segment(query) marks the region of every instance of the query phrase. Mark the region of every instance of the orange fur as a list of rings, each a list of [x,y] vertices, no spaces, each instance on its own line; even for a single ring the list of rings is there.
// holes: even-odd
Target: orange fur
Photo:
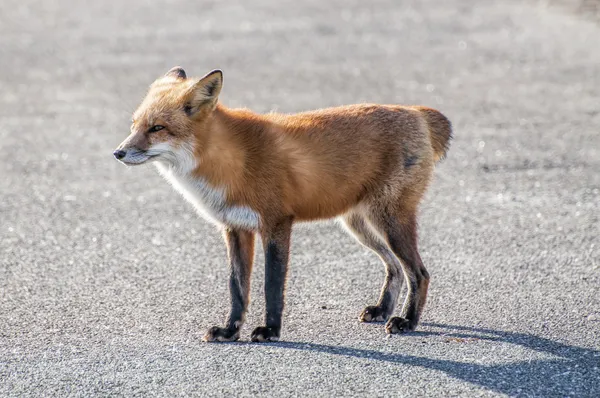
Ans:
[[[197,129],[195,135],[199,141],[204,134],[212,137],[205,147],[197,149],[197,157],[205,161],[195,172],[215,185],[228,187],[228,199],[233,203],[247,205],[261,214],[265,220],[288,215],[299,221],[334,217],[345,212],[367,197],[380,194],[386,190],[396,191],[398,198],[403,189],[427,184],[432,170],[435,156],[426,122],[420,111],[410,107],[371,105],[358,105],[327,109],[295,115],[268,114],[258,115],[242,110],[232,110],[218,104],[208,124],[208,131]],[[418,156],[418,163],[407,171],[404,166],[406,156]]]

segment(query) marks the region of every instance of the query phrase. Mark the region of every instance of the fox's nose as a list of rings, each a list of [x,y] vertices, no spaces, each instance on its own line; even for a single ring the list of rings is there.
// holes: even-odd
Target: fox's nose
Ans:
[[[126,155],[126,151],[120,150],[115,150],[113,153],[116,159],[120,160],[124,158]]]

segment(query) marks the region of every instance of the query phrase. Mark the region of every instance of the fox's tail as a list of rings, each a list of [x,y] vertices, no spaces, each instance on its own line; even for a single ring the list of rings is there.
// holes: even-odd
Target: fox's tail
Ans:
[[[418,106],[420,107],[416,107],[422,114],[428,125],[430,136],[431,144],[434,151],[434,159],[437,163],[445,157],[450,145],[450,141],[452,138],[452,128],[451,123],[443,114],[436,110],[431,108]]]

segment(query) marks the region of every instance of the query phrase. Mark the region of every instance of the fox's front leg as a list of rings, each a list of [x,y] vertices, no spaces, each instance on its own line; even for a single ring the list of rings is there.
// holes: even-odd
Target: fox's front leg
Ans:
[[[279,340],[282,321],[282,315],[284,307],[284,299],[286,276],[288,267],[292,222],[292,218],[283,220],[270,230],[263,232],[262,238],[265,254],[265,293],[266,311],[265,320],[266,326],[256,328],[251,335],[251,340],[256,342],[275,341]]]
[[[254,257],[254,245],[255,237],[254,233],[239,230],[225,229],[224,236],[228,251],[230,274],[229,284],[231,299],[231,309],[225,328],[215,326],[210,329],[204,337],[204,341],[235,341],[239,338],[240,330],[244,322],[249,301],[250,283],[250,279]]]

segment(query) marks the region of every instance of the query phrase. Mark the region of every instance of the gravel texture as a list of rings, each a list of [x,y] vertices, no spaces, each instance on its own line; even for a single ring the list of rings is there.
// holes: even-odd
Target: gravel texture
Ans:
[[[536,2],[346,0],[320,1],[126,1],[2,0],[0,18],[0,396],[440,396],[600,396],[600,66],[600,24],[566,7]],[[439,108],[455,123],[455,138],[447,159],[440,165],[420,213],[420,254],[433,277],[421,329],[409,335],[386,337],[381,324],[360,324],[356,318],[364,306],[375,302],[384,276],[383,265],[332,222],[299,226],[295,231],[282,343],[249,344],[249,331],[262,323],[262,254],[257,255],[250,313],[239,344],[204,344],[199,339],[209,327],[224,321],[228,308],[225,249],[218,231],[204,221],[149,167],[126,169],[112,158],[111,152],[127,134],[130,116],[149,84],[175,64],[184,66],[190,75],[201,75],[214,68],[224,69],[223,104],[287,112],[360,102],[422,104]]]

